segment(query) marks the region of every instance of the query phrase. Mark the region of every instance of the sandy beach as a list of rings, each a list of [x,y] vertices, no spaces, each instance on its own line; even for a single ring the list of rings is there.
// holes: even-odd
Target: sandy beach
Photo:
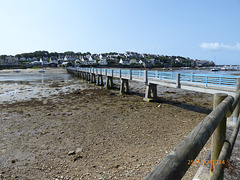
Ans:
[[[118,89],[108,90],[74,78],[70,78],[63,80],[53,80],[47,83],[41,84],[17,86],[21,92],[9,95],[13,99],[1,100],[0,107],[1,111],[0,152],[0,179],[7,179],[128,179],[142,179],[187,135],[200,123],[212,109],[212,95],[162,87],[158,87],[159,102],[148,103],[143,101],[144,86],[133,82],[130,84],[131,90],[131,95],[119,95]],[[200,165],[192,165],[183,179],[191,179]],[[198,158],[203,160],[210,146],[210,142],[203,149]],[[21,93],[25,94],[32,91],[33,95],[21,100]],[[1,87],[1,94],[5,93],[5,88]]]

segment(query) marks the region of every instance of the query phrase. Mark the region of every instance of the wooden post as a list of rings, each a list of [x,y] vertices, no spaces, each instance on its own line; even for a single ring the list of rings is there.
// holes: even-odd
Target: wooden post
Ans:
[[[119,70],[119,74],[120,80],[122,78],[121,69]]]
[[[113,78],[113,69],[111,69],[111,75]]]
[[[223,144],[225,140],[226,130],[226,115],[220,122],[214,132],[212,136],[211,159],[213,163],[211,163],[210,174],[211,175],[216,165],[215,160],[218,160],[219,155],[221,151]],[[214,96],[213,109],[214,109],[229,95],[222,93],[216,93]],[[221,179],[224,177],[219,178]],[[223,176],[223,174],[221,175]]]
[[[236,125],[237,123],[237,119],[239,115],[240,108],[240,104],[239,102],[235,109],[233,113],[233,124]],[[239,78],[238,76],[237,81],[236,94],[240,89],[240,76]]]
[[[176,78],[176,88],[181,88],[180,77],[180,73],[177,73]]]
[[[145,85],[148,85],[148,71],[146,70],[144,70],[144,81]]]

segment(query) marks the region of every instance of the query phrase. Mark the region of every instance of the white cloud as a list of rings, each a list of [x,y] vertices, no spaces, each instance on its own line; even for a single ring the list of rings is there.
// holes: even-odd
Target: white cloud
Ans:
[[[211,50],[235,50],[240,51],[240,43],[238,42],[234,45],[229,45],[222,43],[209,43],[203,42],[205,43],[201,43],[200,46],[202,49]]]

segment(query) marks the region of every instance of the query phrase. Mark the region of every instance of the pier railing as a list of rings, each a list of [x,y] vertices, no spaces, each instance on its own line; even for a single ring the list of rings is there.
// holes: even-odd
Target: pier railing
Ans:
[[[237,83],[237,80],[238,76],[224,75],[203,74],[183,73],[179,73],[180,82],[186,83],[190,83],[199,84],[206,86],[212,85],[219,86],[236,87]],[[77,70],[78,70],[95,73],[105,75],[117,77],[121,74],[121,76],[125,78],[132,79],[132,77],[137,77],[143,80],[144,78],[144,74],[145,70],[141,70],[123,69],[118,69],[98,68],[77,68]],[[169,80],[175,82],[177,78],[177,72],[173,72],[153,71],[147,71],[147,78],[151,78],[157,80]]]

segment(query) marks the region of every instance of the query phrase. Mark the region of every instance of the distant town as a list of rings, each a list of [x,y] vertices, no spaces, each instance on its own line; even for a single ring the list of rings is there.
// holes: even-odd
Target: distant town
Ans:
[[[65,66],[84,67],[88,66],[95,67],[101,66],[108,67],[119,67],[142,68],[162,68],[185,67],[192,67],[190,68],[199,67],[211,67],[215,66],[214,62],[206,60],[190,59],[189,57],[173,56],[160,55],[152,54],[144,54],[133,52],[128,51],[124,53],[111,52],[107,53],[95,54],[91,54],[90,52],[84,53],[77,53],[69,51],[62,53],[43,51],[36,51],[32,53],[26,53],[18,54],[14,56],[10,55],[0,55],[0,67],[3,68],[15,68],[44,67],[58,67]]]

